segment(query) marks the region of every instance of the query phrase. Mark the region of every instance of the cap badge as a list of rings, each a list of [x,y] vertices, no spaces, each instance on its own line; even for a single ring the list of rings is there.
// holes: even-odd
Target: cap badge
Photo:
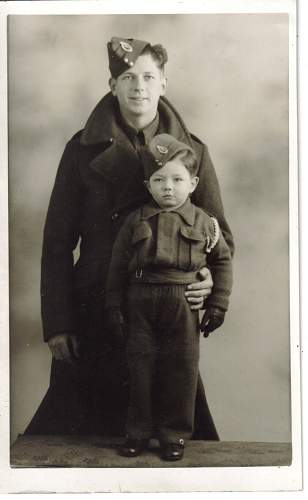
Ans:
[[[168,147],[161,145],[157,145],[156,147],[159,152],[159,153],[163,154],[167,154],[168,152]]]
[[[121,48],[126,52],[132,52],[133,50],[132,46],[128,43],[123,41],[120,41]]]

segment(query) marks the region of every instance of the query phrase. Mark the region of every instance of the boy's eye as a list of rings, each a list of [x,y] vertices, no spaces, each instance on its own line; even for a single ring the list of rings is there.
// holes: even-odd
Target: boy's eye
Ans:
[[[150,80],[155,78],[151,75],[145,75],[144,78],[146,80]]]
[[[176,180],[174,181],[178,182],[182,181],[182,178],[180,177],[178,177],[174,179]]]

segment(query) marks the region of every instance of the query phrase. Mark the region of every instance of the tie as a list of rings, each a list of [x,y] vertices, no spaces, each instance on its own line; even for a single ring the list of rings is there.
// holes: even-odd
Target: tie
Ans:
[[[136,139],[135,144],[137,151],[140,147],[145,145],[145,137],[143,132],[141,129],[136,136]]]

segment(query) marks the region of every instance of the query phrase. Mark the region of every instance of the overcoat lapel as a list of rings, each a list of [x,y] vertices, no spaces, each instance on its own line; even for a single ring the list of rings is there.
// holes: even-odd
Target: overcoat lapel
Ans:
[[[106,149],[91,161],[90,166],[92,168],[98,173],[104,177],[105,181],[114,183],[121,179],[121,184],[126,183],[128,179],[134,176],[140,167],[140,161],[137,153],[133,146],[123,132],[119,130],[112,139]]]

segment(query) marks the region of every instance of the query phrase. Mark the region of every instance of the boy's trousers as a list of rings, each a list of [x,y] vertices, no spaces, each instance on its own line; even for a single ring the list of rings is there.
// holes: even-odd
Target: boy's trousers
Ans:
[[[184,294],[186,285],[141,283],[129,285],[127,300],[127,311],[129,327],[127,345],[127,357],[130,380],[130,398],[127,423],[127,438],[147,439],[154,435],[162,442],[176,442],[180,439],[190,439],[193,432],[196,393],[198,376],[199,350],[199,318],[198,311],[191,311]]]

